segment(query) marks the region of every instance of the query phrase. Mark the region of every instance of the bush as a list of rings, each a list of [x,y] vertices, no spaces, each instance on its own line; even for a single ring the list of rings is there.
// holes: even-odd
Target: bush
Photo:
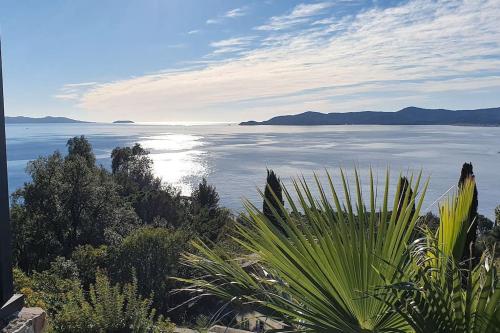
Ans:
[[[170,277],[177,275],[178,271],[180,254],[184,250],[187,243],[185,233],[164,228],[158,228],[146,227],[137,230],[124,239],[123,243],[117,247],[113,249],[113,253],[110,255],[112,264],[111,268],[115,279],[123,283],[132,281],[136,277],[139,286],[138,289],[140,294],[145,297],[153,294],[156,308],[163,308],[168,302],[168,293],[173,287],[173,281],[169,280]]]
[[[156,318],[156,311],[151,307],[152,301],[148,299],[143,299],[137,294],[137,280],[123,286],[117,285],[112,285],[107,277],[100,272],[96,276],[96,284],[91,286],[87,300],[83,288],[76,289],[68,296],[68,300],[60,312],[56,315],[52,324],[53,328],[56,332],[86,333],[99,332],[141,332],[173,332],[174,325],[160,316]]]
[[[67,296],[70,292],[80,289],[80,283],[77,278],[78,272],[74,263],[59,257],[55,261],[51,263],[51,268],[42,272],[34,272],[30,277],[18,268],[14,269],[14,286],[16,291],[25,295],[27,305],[41,307],[51,316],[60,311],[63,306],[67,301]]]
[[[107,255],[108,257],[107,246],[102,245],[98,247],[94,247],[90,245],[84,245],[76,248],[72,253],[71,258],[78,268],[79,273],[79,277],[83,285],[87,287],[92,283],[95,283],[95,272],[99,269],[104,269],[107,264]]]

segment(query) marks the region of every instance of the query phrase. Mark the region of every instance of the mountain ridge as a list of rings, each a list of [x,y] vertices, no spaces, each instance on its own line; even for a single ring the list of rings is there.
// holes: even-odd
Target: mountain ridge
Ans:
[[[373,111],[365,111],[341,113],[324,113],[313,111],[308,111],[294,115],[287,115],[277,116],[265,121],[250,121],[242,122],[239,124],[244,126],[259,125],[287,125],[302,126],[325,125],[463,125],[500,126],[500,107],[465,110],[428,109],[411,106],[395,112]]]
[[[5,116],[5,123],[10,124],[17,124],[40,123],[90,123],[92,122],[77,120],[65,117],[56,117],[52,116],[38,117],[15,116],[14,116]]]

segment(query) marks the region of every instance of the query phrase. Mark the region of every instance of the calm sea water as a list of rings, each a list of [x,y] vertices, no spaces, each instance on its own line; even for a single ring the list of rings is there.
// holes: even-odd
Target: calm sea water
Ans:
[[[325,168],[338,176],[338,168],[343,166],[349,173],[357,166],[368,185],[368,170],[372,168],[382,184],[386,168],[390,167],[393,180],[397,179],[399,172],[405,173],[423,171],[425,176],[431,178],[424,209],[437,209],[435,201],[457,184],[462,163],[471,161],[474,166],[479,194],[479,211],[492,218],[495,206],[500,203],[500,127],[410,126],[319,126],[315,127],[269,126],[244,127],[232,124],[186,126],[122,124],[8,124],[7,129],[9,187],[12,192],[30,178],[25,173],[26,162],[58,150],[66,152],[65,142],[72,136],[86,135],[93,146],[99,163],[109,167],[111,150],[117,146],[126,146],[138,142],[150,150],[156,174],[165,181],[179,187],[184,194],[189,194],[193,186],[203,177],[216,186],[223,204],[237,212],[242,209],[242,199],[246,198],[260,205],[260,200],[256,188],[265,186],[266,168],[273,168],[287,185],[291,185],[291,178],[303,175],[307,179],[311,179],[315,171],[323,177]]]

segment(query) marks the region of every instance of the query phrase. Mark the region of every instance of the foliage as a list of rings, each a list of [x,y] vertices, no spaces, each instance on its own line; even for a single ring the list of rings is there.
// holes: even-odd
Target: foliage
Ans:
[[[204,178],[194,190],[191,196],[190,207],[190,216],[181,228],[187,232],[192,237],[199,237],[205,242],[213,244],[225,238],[226,234],[222,232],[231,219],[230,213],[227,209],[219,207],[219,197],[215,187],[207,183],[206,179]]]
[[[69,158],[78,156],[83,158],[87,163],[89,167],[95,166],[95,157],[93,153],[92,147],[86,138],[82,134],[82,136],[69,139],[67,143],[68,150],[68,154]]]
[[[156,184],[160,185],[156,182],[152,173],[152,161],[148,156],[148,152],[140,144],[136,144],[132,147],[124,147],[122,148],[118,147],[114,149],[111,154],[112,162],[112,173],[116,176],[125,184],[129,183],[129,184],[139,188],[142,188]]]
[[[237,261],[229,255],[211,249],[201,242],[193,244],[200,253],[185,255],[186,264],[203,270],[205,277],[179,280],[191,282],[190,292],[215,295],[229,301],[253,306],[265,314],[278,317],[299,331],[333,332],[388,331],[406,331],[410,328],[401,315],[392,311],[386,303],[393,296],[387,295],[388,299],[379,299],[367,296],[376,287],[386,283],[385,278],[394,283],[398,281],[399,275],[397,267],[406,257],[406,247],[415,226],[427,184],[420,188],[420,175],[416,179],[410,177],[409,184],[414,187],[413,195],[408,190],[402,201],[398,199],[402,190],[402,183],[398,183],[391,211],[400,210],[401,214],[389,214],[389,176],[388,172],[381,208],[377,211],[376,189],[373,178],[370,174],[369,202],[366,208],[358,174],[355,175],[355,196],[352,197],[347,178],[341,171],[341,181],[345,198],[343,204],[329,174],[328,181],[332,203],[317,178],[316,183],[320,198],[315,199],[305,181],[301,180],[294,183],[298,204],[292,198],[289,192],[285,189],[286,200],[292,211],[288,213],[282,205],[273,214],[288,236],[284,236],[268,217],[247,201],[246,205],[249,221],[238,227],[239,243],[253,254]],[[298,216],[305,216],[305,224]],[[417,202],[414,215],[413,202]],[[420,199],[415,200],[418,192]]]
[[[499,257],[500,253],[500,249],[498,244],[500,244],[500,225],[494,227],[490,230],[484,233],[478,240],[479,248],[482,251],[480,252],[489,251],[490,253],[494,253],[496,257]]]
[[[282,190],[280,181],[273,170],[268,169],[267,172],[266,186],[264,192],[263,208],[263,212],[267,219],[268,219],[284,233],[284,229],[281,228],[278,222],[277,218],[274,217],[274,212],[281,212],[280,207],[284,205]],[[280,214],[281,218],[283,218],[283,214]]]
[[[406,195],[406,192],[409,191],[409,197],[413,197],[413,192],[410,184],[407,178],[408,177],[400,177],[401,190],[399,196],[399,202],[401,203],[403,202]],[[411,214],[410,218],[412,218],[415,213],[415,202],[413,202],[413,204],[411,208]],[[403,213],[402,207],[398,207],[396,215],[399,216],[399,214]]]
[[[210,212],[216,210],[219,206],[219,197],[215,187],[208,184],[206,179],[204,177],[196,189],[193,192],[191,196],[192,205],[194,210],[205,208]]]
[[[479,236],[484,235],[484,234],[489,232],[494,227],[495,223],[487,217],[481,214],[477,214],[477,235]]]
[[[97,247],[92,246],[87,244],[87,245],[78,246],[71,254],[71,260],[74,262],[78,269],[79,274],[79,278],[82,283],[87,288],[91,283],[95,283],[95,272],[101,269],[105,269],[108,265],[108,248],[105,244]]]
[[[179,294],[172,296],[171,291],[177,285],[168,278],[173,275],[188,277],[194,275],[193,270],[179,264],[180,253],[188,249],[190,237],[202,237],[205,241],[213,243],[225,241],[231,216],[228,210],[219,207],[219,198],[215,188],[203,180],[190,197],[182,197],[178,189],[164,184],[154,175],[148,151],[137,144],[132,147],[118,147],[112,151],[111,173],[97,163],[90,143],[81,135],[68,140],[66,157],[58,152],[46,157],[41,157],[29,163],[26,170],[32,179],[14,193],[11,208],[16,263],[20,269],[17,273],[19,287],[28,297],[28,304],[37,304],[48,310],[50,317],[56,316],[67,301],[67,295],[75,288],[83,288],[84,294],[88,291],[91,284],[95,284],[95,272],[100,269],[105,270],[114,283],[130,283],[136,274],[138,290],[143,297],[153,297],[155,307],[165,314],[168,308],[183,303],[187,298]],[[187,307],[178,319],[193,321],[195,315],[211,311],[202,308]]]
[[[83,289],[74,290],[69,296],[61,311],[55,316],[52,325],[56,332],[86,333],[97,332],[173,332],[173,325],[161,316],[157,317],[155,311],[151,306],[151,300],[141,298],[137,291],[137,280],[122,287],[118,285],[112,285],[105,275],[98,273],[96,277],[96,285],[91,285],[87,299]]]
[[[11,209],[11,217],[13,226],[15,258],[19,267],[28,272],[46,269],[57,256],[68,257],[77,246],[88,244],[95,246],[117,242],[137,225],[137,217],[128,204],[119,197],[115,183],[106,170],[90,163],[92,154],[90,145],[84,138],[75,138],[68,141],[68,148],[72,152],[63,158],[58,151],[47,157],[41,157],[28,164],[27,171],[32,179],[14,193]]]
[[[152,167],[153,163],[149,156],[149,152],[143,148],[140,144],[136,144],[132,147],[118,147],[114,149],[111,154],[112,162],[112,173],[116,183],[120,185],[120,194],[130,202],[140,219],[146,224],[153,224],[156,218],[160,218],[167,222],[170,227],[179,227],[182,222],[183,213],[185,209],[179,191],[171,186],[163,185],[160,178],[154,176]]]
[[[404,274],[406,281],[388,287],[396,294],[399,301],[392,305],[396,311],[402,314],[416,332],[500,332],[500,283],[496,269],[492,264],[492,257],[491,253],[486,252],[477,266],[469,262],[467,270],[460,269],[460,263],[468,237],[467,232],[470,228],[470,206],[473,201],[475,184],[472,178],[464,180],[460,188],[460,192],[449,198],[440,208],[441,221],[437,236],[429,232],[426,237],[414,243],[411,248],[411,262]]]
[[[143,296],[148,296],[153,295],[155,307],[163,309],[168,305],[168,293],[173,287],[173,282],[169,278],[177,275],[179,271],[179,267],[178,263],[180,254],[185,248],[187,241],[186,235],[181,231],[170,230],[165,228],[159,228],[145,227],[135,231],[124,239],[123,243],[113,250],[111,256],[111,266],[112,274],[116,280],[123,282],[129,282],[136,278],[139,293]]]
[[[478,215],[478,194],[477,187],[474,180],[473,195],[469,209],[468,215],[468,219],[467,223],[470,229],[466,235],[466,239],[463,245],[464,246],[462,260],[463,261],[471,260],[474,265],[478,263],[479,259],[479,254],[475,250],[477,235],[478,223],[477,219]],[[462,167],[461,173],[458,184],[458,188],[462,188],[467,179],[474,179],[474,176],[472,163],[464,163]]]
[[[30,277],[18,268],[14,269],[14,286],[16,291],[25,295],[27,305],[40,307],[47,311],[50,317],[59,311],[67,301],[67,294],[79,288],[80,283],[75,277],[78,273],[76,267],[72,262],[59,257],[51,265],[50,269],[42,272],[34,272]]]
[[[229,301],[247,305],[269,316],[276,316],[290,326],[284,330],[324,332],[410,331],[423,332],[497,332],[500,327],[500,283],[490,250],[486,250],[478,265],[468,264],[468,269],[461,268],[471,224],[477,222],[470,217],[475,190],[475,183],[472,178],[466,178],[459,188],[459,192],[440,205],[440,218],[437,233],[427,230],[422,238],[407,246],[421,206],[423,194],[413,210],[415,194],[404,190],[406,182],[399,180],[391,215],[387,209],[388,183],[387,179],[381,211],[376,213],[375,189],[371,178],[369,206],[365,207],[359,178],[356,174],[356,214],[346,178],[342,175],[345,200],[342,205],[331,180],[328,176],[333,205],[329,201],[318,180],[319,200],[313,197],[307,184],[303,180],[295,183],[299,206],[285,190],[292,214],[281,208],[285,218],[281,219],[278,212],[273,212],[289,237],[285,237],[262,212],[247,203],[251,223],[239,227],[240,243],[253,254],[241,260],[213,250],[200,242],[194,244],[201,254],[189,254],[185,256],[186,263],[202,270],[206,275],[197,279],[184,280],[193,284],[189,291],[215,295]],[[300,223],[296,217],[303,215],[306,223]],[[417,179],[415,193],[420,192]]]

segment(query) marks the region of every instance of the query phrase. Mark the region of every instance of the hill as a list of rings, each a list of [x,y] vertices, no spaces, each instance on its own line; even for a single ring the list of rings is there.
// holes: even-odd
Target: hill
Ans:
[[[240,125],[344,125],[348,124],[353,125],[466,125],[489,126],[500,126],[500,107],[482,109],[468,110],[427,109],[415,107],[408,107],[395,112],[369,111],[341,113],[323,113],[310,111],[295,115],[287,115],[274,117],[266,121],[259,122],[255,121],[249,121],[240,123]]]
[[[48,116],[40,118],[33,117],[17,116],[12,117],[6,116],[5,118],[5,122],[9,124],[13,124],[34,123],[89,123],[89,122],[71,119],[72,118],[60,117],[56,117]]]
[[[114,123],[112,124],[134,124],[134,121],[128,120],[117,120],[112,122]]]

